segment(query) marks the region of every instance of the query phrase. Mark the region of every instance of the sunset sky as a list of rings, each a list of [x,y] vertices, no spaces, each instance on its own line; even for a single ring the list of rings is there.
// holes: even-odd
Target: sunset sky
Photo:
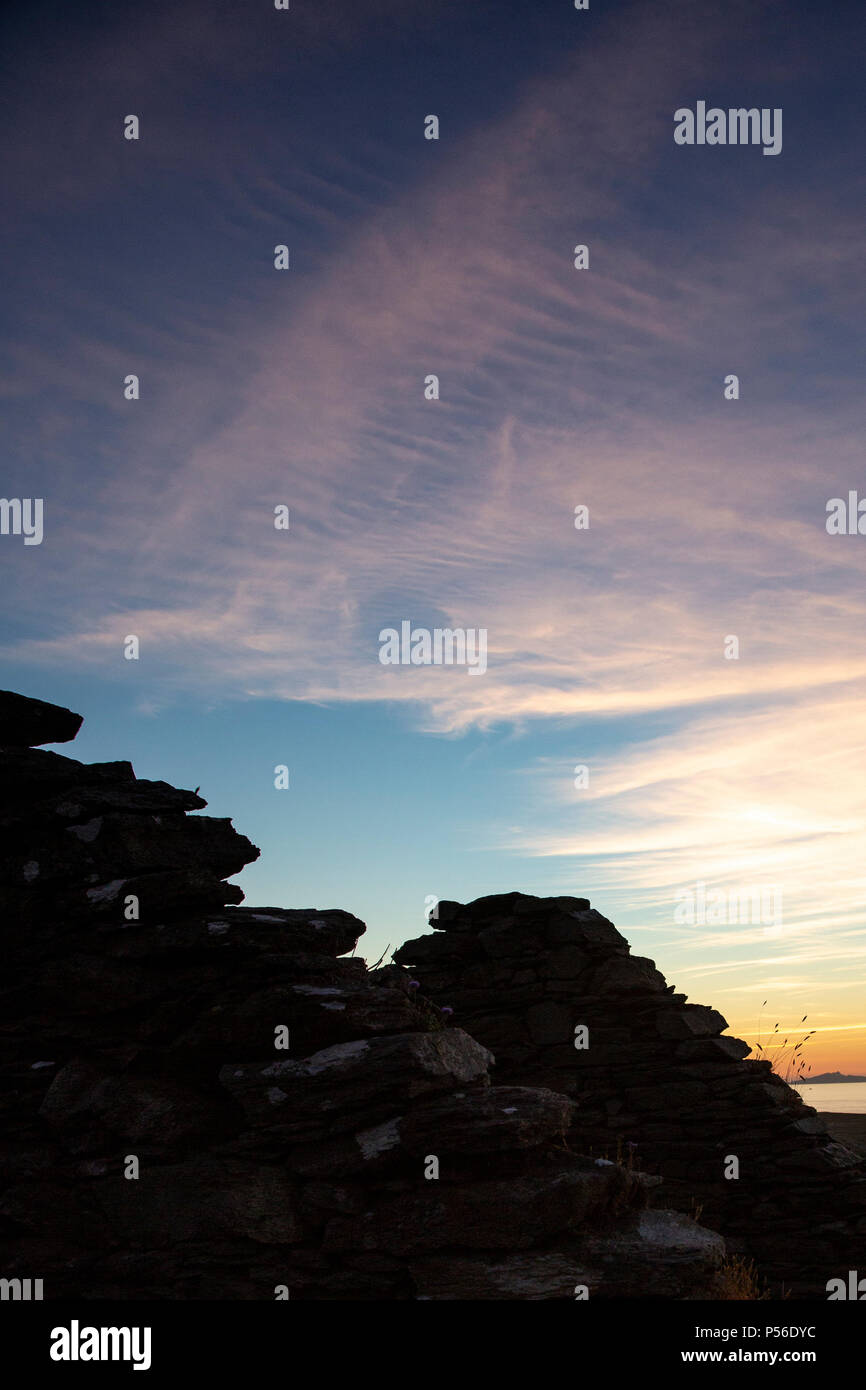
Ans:
[[[263,850],[239,880],[250,903],[348,908],[369,923],[361,948],[370,962],[423,929],[426,900],[511,891],[586,896],[691,999],[718,1007],[739,1037],[774,1027],[812,1029],[811,1069],[866,1073],[866,535],[828,535],[827,501],[865,493],[862,58],[866,21],[861,3],[592,0],[588,12],[561,0],[292,0],[289,12],[257,3],[33,3],[2,19],[6,96],[2,497],[45,499],[43,544],[0,534],[0,684],[83,712],[86,724],[69,753],[85,760],[130,758],[138,774],[194,788]],[[783,150],[676,145],[673,112],[707,105],[783,109]],[[416,627],[486,628],[489,668],[381,665],[378,633],[407,619]],[[725,894],[776,893],[780,921],[679,920],[676,906],[701,884]],[[140,400],[123,398],[127,374],[140,376]],[[574,269],[574,245],[589,246],[589,269]],[[274,269],[277,244],[290,247],[290,270]],[[140,139],[123,138],[127,114],[139,115]],[[127,635],[140,637],[140,660],[124,659]],[[290,789],[274,789],[277,764],[290,767]],[[427,375],[439,376],[440,400],[424,399]],[[274,529],[278,505],[290,507],[290,530]],[[427,115],[439,116],[439,140],[424,139]],[[589,529],[575,529],[575,506],[589,507]],[[729,373],[739,376],[739,400],[723,395]]]

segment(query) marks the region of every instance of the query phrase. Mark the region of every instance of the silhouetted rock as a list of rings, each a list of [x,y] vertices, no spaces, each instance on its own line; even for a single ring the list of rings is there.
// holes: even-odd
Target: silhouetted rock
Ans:
[[[440,1001],[454,1008],[453,1021],[495,1052],[497,1083],[558,1090],[576,1103],[567,1139],[572,1149],[607,1154],[635,1152],[641,1165],[663,1176],[664,1201],[689,1211],[700,1205],[703,1220],[727,1237],[732,1247],[752,1254],[768,1277],[798,1294],[824,1294],[827,1280],[858,1264],[866,1231],[866,1165],[857,1154],[832,1141],[820,1116],[772,1071],[768,1061],[744,1060],[751,1050],[746,1042],[722,1035],[728,1023],[716,1010],[691,1003],[668,986],[652,960],[632,956],[625,938],[584,899],[562,897],[545,899],[514,893],[483,898],[467,905],[441,901],[433,933],[406,942],[394,955],[417,978],[433,1004]]]
[[[0,747],[6,748],[27,747],[48,743],[66,742],[74,739],[82,723],[82,717],[65,708],[9,691],[0,691]]]
[[[53,753],[15,748],[0,756],[0,820],[6,851],[0,877],[5,972],[0,990],[0,1223],[3,1277],[40,1277],[47,1297],[272,1299],[285,1288],[293,1299],[573,1298],[581,1282],[594,1298],[620,1294],[699,1298],[714,1293],[724,1242],[690,1221],[646,1210],[656,1179],[570,1152],[564,1139],[573,1126],[573,1103],[556,1088],[490,1085],[491,1052],[414,989],[406,971],[394,965],[371,971],[353,952],[365,925],[341,909],[238,908],[242,890],[225,881],[259,853],[227,820],[186,814],[207,804],[196,794],[137,779],[128,762],[85,765]],[[560,1000],[533,1015],[535,1033],[558,1038],[565,1024]],[[493,959],[516,949],[494,910],[484,924]]]

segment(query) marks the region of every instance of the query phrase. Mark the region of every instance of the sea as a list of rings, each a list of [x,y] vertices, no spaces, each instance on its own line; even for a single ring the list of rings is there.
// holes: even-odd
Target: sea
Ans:
[[[819,1111],[856,1114],[866,1114],[866,1082],[849,1082],[851,1083],[801,1084],[796,1087],[804,1102]]]

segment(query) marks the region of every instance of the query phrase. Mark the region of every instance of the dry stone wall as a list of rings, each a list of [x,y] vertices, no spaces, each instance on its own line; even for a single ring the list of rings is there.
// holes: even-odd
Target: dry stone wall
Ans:
[[[751,1253],[777,1290],[782,1284],[794,1294],[825,1296],[826,1281],[862,1266],[866,1232],[866,1162],[830,1137],[820,1117],[761,1060],[747,1060],[749,1045],[726,1034],[727,1022],[717,1010],[692,1003],[668,985],[652,960],[632,955],[624,937],[583,898],[540,898],[513,893],[482,898],[467,905],[440,901],[432,933],[407,942],[395,955],[420,983],[427,997],[454,1010],[453,1019],[495,1054],[497,1083],[544,1087],[562,1093],[576,1103],[569,1143],[584,1153],[637,1156],[641,1166],[664,1177],[664,1200],[687,1210],[701,1209],[701,1220],[725,1234],[733,1249]]]
[[[31,745],[75,737],[80,716],[0,691],[0,913],[3,966],[0,1001],[0,1277],[42,1279],[45,1298],[266,1299],[573,1299],[578,1288],[592,1296],[703,1298],[716,1292],[724,1241],[680,1214],[648,1206],[656,1179],[569,1148],[574,1106],[561,1087],[491,1084],[492,1053],[415,989],[407,971],[395,966],[372,971],[352,953],[365,925],[346,911],[240,907],[243,893],[226,881],[259,853],[227,820],[188,814],[205,808],[204,799],[161,782],[139,780],[128,762],[88,765]]]

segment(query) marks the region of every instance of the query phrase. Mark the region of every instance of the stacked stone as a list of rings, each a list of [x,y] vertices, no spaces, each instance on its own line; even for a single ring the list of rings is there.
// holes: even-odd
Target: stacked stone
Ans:
[[[496,1054],[496,1082],[545,1087],[562,1092],[578,1105],[569,1142],[573,1148],[613,1156],[637,1153],[641,1166],[664,1176],[664,1200],[687,1210],[702,1209],[701,1219],[724,1234],[733,1248],[751,1253],[774,1285],[782,1282],[794,1295],[822,1294],[828,1281],[861,1264],[866,1225],[866,1163],[830,1138],[820,1117],[761,1060],[747,1060],[748,1044],[723,1034],[728,1025],[721,1014],[674,992],[650,959],[632,956],[625,938],[583,898],[541,898],[515,893],[483,898],[468,905],[440,901],[433,933],[405,943],[395,958],[411,968],[432,1000],[448,1001],[457,1022]]]
[[[724,1242],[678,1214],[648,1209],[650,1179],[622,1165],[575,1156],[564,1144],[574,1107],[558,1090],[490,1085],[491,1053],[422,998],[402,968],[369,971],[353,951],[365,925],[345,911],[240,908],[241,891],[224,881],[259,853],[229,822],[186,814],[207,804],[192,793],[137,779],[128,762],[89,766],[30,745],[74,738],[80,717],[12,694],[0,694],[0,812],[7,850],[0,878],[5,969],[0,997],[0,1230],[2,1278],[42,1278],[46,1298],[573,1299],[580,1285],[596,1296],[704,1297],[714,1293]]]

